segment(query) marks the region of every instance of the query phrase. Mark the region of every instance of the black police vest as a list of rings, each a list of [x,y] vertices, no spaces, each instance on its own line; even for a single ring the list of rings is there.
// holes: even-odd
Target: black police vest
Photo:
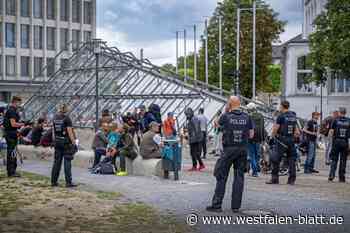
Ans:
[[[17,123],[20,119],[20,118],[16,108],[13,106],[8,106],[8,107],[4,116],[3,122],[4,130],[7,131],[17,131],[17,129],[18,128],[12,127],[10,120],[13,116]],[[11,115],[11,116],[8,115],[12,114]]]
[[[224,125],[222,125],[223,131],[223,146],[227,147],[230,146],[239,146],[247,144],[249,135],[248,136],[249,132],[248,125],[250,120],[248,114],[244,113],[240,111],[234,111],[229,113],[225,113],[224,117],[226,117],[226,119]]]
[[[54,132],[55,136],[56,139],[60,138],[64,138],[68,139],[68,135],[67,130],[65,125],[65,121],[66,117],[65,115],[56,115],[53,121]]]
[[[289,111],[288,112],[282,113],[281,117],[285,118],[284,119],[284,123],[280,125],[280,127],[278,133],[279,136],[291,138],[294,137],[295,130],[297,125],[297,120],[296,113]]]
[[[350,138],[350,119],[345,117],[341,117],[337,119],[336,119],[334,123],[336,128],[335,127],[335,132],[334,137],[337,139],[346,139]]]

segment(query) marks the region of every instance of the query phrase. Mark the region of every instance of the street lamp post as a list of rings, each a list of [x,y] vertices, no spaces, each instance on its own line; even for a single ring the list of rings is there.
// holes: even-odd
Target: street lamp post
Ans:
[[[178,58],[179,52],[178,54],[179,44],[179,31],[176,31],[176,74],[178,74]]]
[[[187,46],[186,29],[184,29],[184,82],[187,82]]]
[[[99,68],[99,55],[101,52],[101,45],[102,41],[99,39],[95,39],[92,41],[93,45],[93,51],[96,57],[96,67],[95,76],[95,129],[97,132],[98,128],[99,108]]]
[[[219,82],[220,94],[222,94],[223,86],[223,71],[222,62],[223,58],[222,51],[222,17],[220,14],[219,19]]]
[[[323,99],[324,97],[323,88],[326,87],[327,83],[327,81],[323,80],[322,81],[320,85],[320,122],[324,121],[323,120],[324,115],[323,112]]]
[[[195,83],[194,83],[196,86],[197,76],[197,40],[196,42],[197,38],[197,27],[195,24],[193,28],[194,30],[194,77]]]
[[[235,95],[238,96],[240,95],[239,90],[239,85],[240,67],[240,29],[240,0],[238,0],[236,1],[237,5],[237,17],[236,34],[237,38],[236,39],[236,64],[235,81]]]
[[[208,86],[209,80],[208,63],[208,59],[209,61],[208,56],[208,21],[206,18],[205,23],[205,81],[207,88]]]
[[[253,0],[253,76],[252,93],[253,100],[255,100],[256,96],[256,0]]]

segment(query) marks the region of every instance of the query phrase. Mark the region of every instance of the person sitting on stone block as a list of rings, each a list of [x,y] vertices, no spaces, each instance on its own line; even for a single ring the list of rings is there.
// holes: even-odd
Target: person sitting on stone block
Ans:
[[[116,158],[118,151],[118,146],[120,139],[121,135],[120,132],[121,130],[116,123],[112,123],[110,128],[110,132],[108,134],[107,139],[108,137],[108,142],[106,152],[106,157],[104,161],[104,162],[111,161],[114,165],[116,170],[117,170],[116,163]]]
[[[125,158],[129,158],[129,159],[133,160],[137,157],[137,153],[135,143],[133,139],[132,132],[130,132],[130,127],[128,124],[124,124],[122,129],[121,130],[121,135],[119,147],[119,153],[117,154],[117,158],[118,156],[120,160],[120,170],[118,171],[116,175],[119,176],[125,176],[127,175]]]
[[[100,128],[96,133],[92,144],[92,148],[94,152],[94,162],[92,168],[96,167],[97,164],[99,164],[103,155],[106,155],[106,151],[108,143],[108,139],[107,137],[110,132],[110,128],[108,123],[106,122],[104,122]]]
[[[161,125],[154,121],[149,124],[150,128],[150,130],[145,133],[141,142],[140,149],[140,153],[143,159],[160,159],[161,157],[161,150],[160,150],[163,146],[159,132],[159,126]]]

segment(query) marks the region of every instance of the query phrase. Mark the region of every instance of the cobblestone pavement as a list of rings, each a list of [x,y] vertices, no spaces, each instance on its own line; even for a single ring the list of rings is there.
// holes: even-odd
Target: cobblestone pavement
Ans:
[[[267,174],[256,178],[247,175],[241,214],[234,214],[229,210],[232,176],[228,179],[227,192],[224,203],[224,212],[220,216],[243,216],[253,215],[259,211],[280,216],[291,216],[295,217],[300,214],[313,216],[322,214],[328,216],[336,215],[344,217],[344,223],[340,225],[301,225],[297,224],[289,225],[250,225],[246,224],[224,225],[205,225],[201,223],[197,226],[199,232],[217,233],[232,232],[281,232],[286,233],[307,232],[320,232],[324,233],[341,232],[349,232],[350,222],[350,183],[341,184],[337,182],[327,183],[328,166],[324,165],[323,156],[319,152],[317,164],[320,173],[315,175],[306,175],[299,171],[295,187],[285,185],[287,177],[281,177],[282,184],[277,186],[266,186],[264,182],[270,178]],[[163,211],[176,215],[186,223],[186,216],[191,213],[195,213],[201,216],[216,216],[205,211],[205,207],[209,204],[215,187],[215,179],[212,175],[212,170],[215,164],[215,158],[211,157],[206,160],[207,168],[205,172],[182,172],[180,181],[164,180],[157,177],[136,177],[96,176],[83,169],[74,168],[73,173],[75,181],[101,190],[122,192],[130,200],[149,204]],[[26,161],[21,169],[43,175],[50,175],[51,164],[44,162]],[[185,151],[184,169],[191,165]],[[347,176],[349,183],[350,177]]]

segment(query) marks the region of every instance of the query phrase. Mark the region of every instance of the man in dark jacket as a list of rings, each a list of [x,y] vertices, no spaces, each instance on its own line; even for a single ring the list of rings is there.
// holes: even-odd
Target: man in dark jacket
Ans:
[[[347,160],[349,148],[350,132],[350,118],[346,117],[346,109],[342,107],[339,109],[339,113],[338,117],[333,122],[330,128],[329,136],[333,138],[332,149],[330,155],[331,162],[331,166],[328,180],[331,182],[334,180],[339,160],[339,182],[344,183],[346,182],[346,176],[345,178],[347,164]]]
[[[318,122],[320,114],[317,112],[313,112],[312,115],[312,119],[308,121],[303,130],[306,135],[306,141],[308,145],[308,151],[306,160],[304,166],[304,173],[308,174],[313,173],[320,173],[315,169],[316,151],[317,146],[318,128]]]
[[[203,134],[201,128],[200,122],[198,118],[194,116],[194,112],[191,108],[187,108],[185,112],[186,117],[187,119],[187,123],[188,139],[190,147],[190,152],[192,160],[193,165],[191,169],[188,170],[191,171],[200,171],[204,169],[205,169],[205,167],[202,161],[201,156],[201,144],[203,140]],[[197,169],[197,167],[198,162],[199,163],[199,167]]]
[[[4,127],[4,132],[7,145],[7,171],[8,177],[19,177],[20,175],[16,172],[17,164],[17,160],[16,153],[15,149],[18,143],[18,131],[16,131],[25,125],[23,123],[19,123],[20,119],[20,117],[18,113],[18,107],[20,106],[21,102],[21,98],[16,96],[15,95],[12,99],[11,103],[8,107],[5,114],[4,119],[3,125]]]
[[[230,96],[227,106],[228,111],[220,117],[219,124],[223,132],[223,153],[215,165],[214,174],[217,182],[214,196],[212,200],[212,205],[207,207],[206,210],[212,212],[222,212],[222,204],[225,193],[226,184],[232,165],[234,168],[234,179],[232,187],[231,210],[236,213],[241,207],[244,185],[244,171],[246,166],[248,138],[249,139],[253,138],[254,134],[254,127],[250,116],[240,110],[240,99],[235,96]]]
[[[256,109],[256,104],[252,102],[247,105],[250,114],[249,114],[252,120],[255,127],[254,132],[254,137],[251,139],[249,139],[248,150],[249,154],[248,158],[249,158],[252,171],[252,176],[254,177],[258,177],[258,173],[260,172],[260,165],[259,165],[261,154],[261,143],[264,141],[265,137],[264,119],[262,115],[263,114],[258,113]]]
[[[58,186],[58,180],[61,168],[62,162],[64,159],[64,169],[66,184],[66,188],[76,187],[77,185],[72,182],[71,161],[73,160],[75,151],[74,148],[77,148],[78,144],[75,132],[74,131],[73,124],[70,118],[67,114],[69,112],[67,104],[62,104],[59,108],[59,112],[55,116],[53,122],[53,135],[55,146],[54,163],[52,168],[51,181],[51,185],[54,187]]]

